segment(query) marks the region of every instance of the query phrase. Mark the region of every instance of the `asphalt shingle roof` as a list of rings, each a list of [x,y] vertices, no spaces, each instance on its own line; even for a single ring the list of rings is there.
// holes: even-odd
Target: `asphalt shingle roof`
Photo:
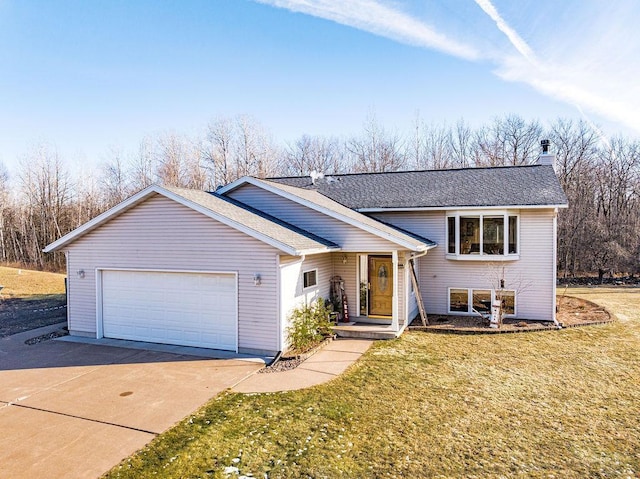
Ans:
[[[418,249],[436,245],[436,243],[428,239],[382,222],[358,212],[325,195],[311,189],[307,189],[296,187],[282,183],[265,180],[257,180],[263,182],[289,194],[311,202],[318,206],[376,231],[379,235],[388,237],[392,241],[402,241]]]
[[[331,175],[319,180],[313,185],[309,176],[272,178],[269,181],[316,191],[349,208],[361,210],[384,208],[459,207],[567,205],[567,199],[552,167],[548,165],[532,165],[528,166],[458,169]]]
[[[216,194],[198,190],[170,187],[163,187],[168,191],[200,206],[225,217],[240,225],[267,236],[280,243],[302,252],[311,250],[334,249],[340,248],[335,243],[270,216],[241,203]]]

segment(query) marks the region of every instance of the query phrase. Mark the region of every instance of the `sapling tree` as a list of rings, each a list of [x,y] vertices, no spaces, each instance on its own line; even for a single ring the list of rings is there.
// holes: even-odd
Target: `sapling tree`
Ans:
[[[494,293],[494,298],[491,305],[490,327],[499,328],[502,326],[505,316],[514,310],[517,297],[532,286],[532,282],[524,278],[521,273],[511,274],[504,263],[490,262],[487,266],[485,277],[490,285]]]

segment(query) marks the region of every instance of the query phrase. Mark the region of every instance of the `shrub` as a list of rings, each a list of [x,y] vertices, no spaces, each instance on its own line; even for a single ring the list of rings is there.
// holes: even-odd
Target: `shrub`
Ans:
[[[290,313],[290,325],[287,329],[288,337],[291,348],[300,353],[304,352],[312,348],[321,342],[331,334],[330,309],[326,306],[323,298],[318,298],[315,302],[297,307]]]

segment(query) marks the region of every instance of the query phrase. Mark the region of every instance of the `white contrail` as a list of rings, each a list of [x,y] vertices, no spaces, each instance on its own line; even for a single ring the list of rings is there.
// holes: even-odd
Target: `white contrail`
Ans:
[[[610,146],[609,140],[595,124],[586,115],[581,105],[583,103],[588,105],[592,108],[605,114],[615,111],[623,112],[612,102],[599,97],[568,82],[559,81],[544,65],[539,62],[533,50],[523,38],[504,20],[490,0],[475,0],[476,4],[495,22],[499,30],[505,34],[511,44],[530,65],[533,70],[527,69],[521,69],[519,81],[525,82],[544,93],[572,104],[596,133],[605,145]],[[627,123],[633,123],[633,118],[627,118]],[[508,80],[509,73],[501,75]]]
[[[527,43],[501,16],[490,0],[475,0],[476,4],[495,22],[499,30],[503,32],[511,43],[521,55],[531,63],[537,66],[538,62],[536,56]]]
[[[477,60],[480,56],[479,52],[474,48],[456,41],[437,31],[430,26],[398,10],[386,6],[375,0],[256,0],[257,2],[329,20],[396,40],[408,44],[435,49],[454,56],[469,60]]]
[[[571,66],[576,61],[570,58],[560,59],[553,64],[550,58],[540,61],[532,48],[501,15],[490,0],[473,0],[506,37],[516,52],[508,53],[496,48],[477,48],[453,39],[424,22],[399,10],[396,2],[386,4],[380,0],[254,0],[260,3],[322,18],[404,43],[437,50],[456,57],[472,61],[491,60],[497,68],[495,72],[502,80],[527,84],[543,94],[576,107],[579,111],[588,110],[640,132],[640,116],[637,112],[640,108],[635,108],[638,96],[632,93],[639,90],[633,82],[627,80],[614,92],[612,82],[594,84],[593,80],[598,73],[609,78],[611,70],[600,71],[589,69],[585,70],[581,65]],[[631,74],[624,78],[635,78]]]

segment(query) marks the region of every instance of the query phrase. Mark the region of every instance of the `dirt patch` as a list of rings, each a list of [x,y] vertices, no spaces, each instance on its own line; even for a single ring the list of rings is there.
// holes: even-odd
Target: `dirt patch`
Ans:
[[[44,299],[36,299],[20,298],[0,299],[0,338],[41,327],[59,323],[66,321],[66,316],[67,310],[66,303],[66,299],[64,295],[58,295]]]
[[[505,319],[500,328],[490,328],[488,320],[475,316],[433,315],[429,315],[429,326],[424,327],[418,317],[410,324],[409,329],[464,334],[489,334],[547,330],[557,329],[554,323],[550,322],[522,319]],[[566,296],[557,297],[557,319],[563,327],[572,327],[606,323],[612,321],[610,314],[602,307],[587,300]]]

